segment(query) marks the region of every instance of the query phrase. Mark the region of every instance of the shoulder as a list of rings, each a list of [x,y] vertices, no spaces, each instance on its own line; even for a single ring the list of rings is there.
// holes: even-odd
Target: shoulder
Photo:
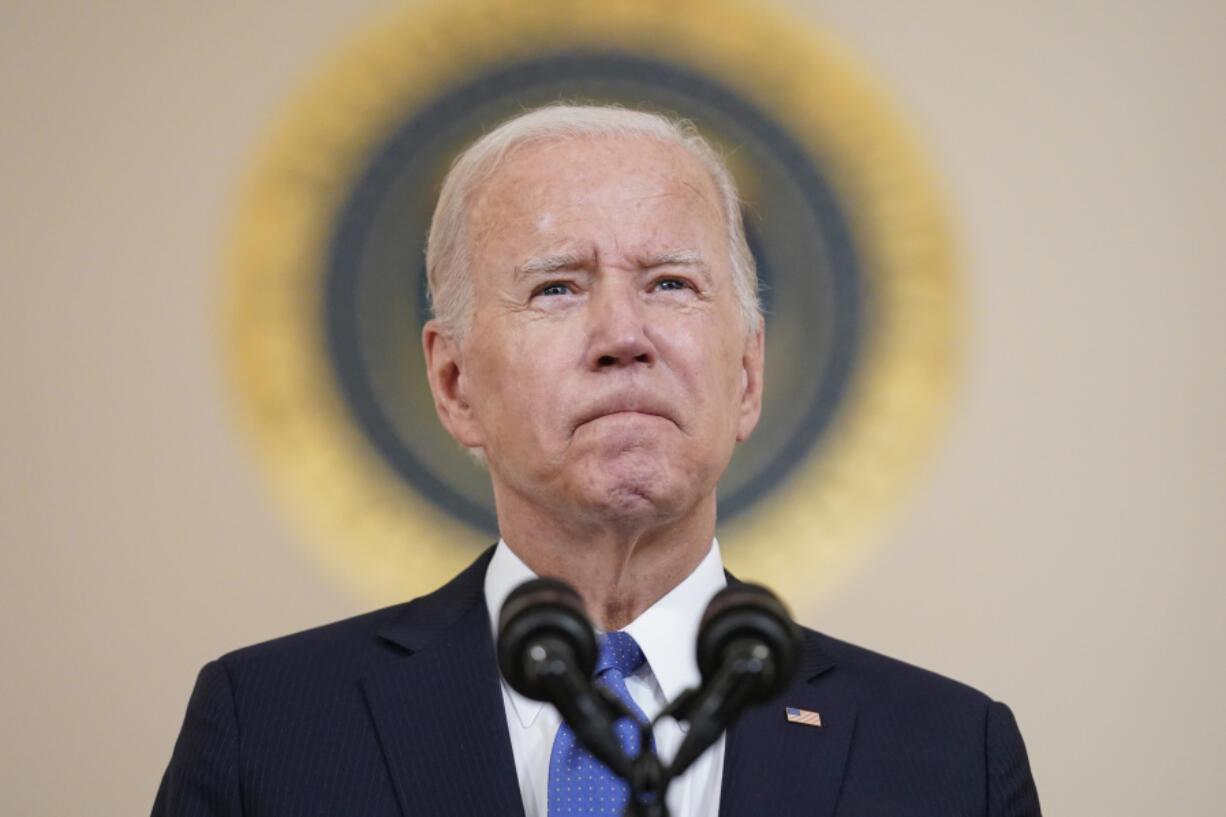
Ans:
[[[882,735],[924,736],[925,742],[958,744],[967,748],[981,747],[993,708],[998,707],[989,696],[967,684],[865,648],[807,629],[805,635],[811,650],[825,656],[827,669],[811,681],[856,711],[860,725]]]
[[[920,791],[932,791],[933,801],[943,803],[941,813],[954,813],[949,800],[950,792],[963,792],[968,803],[987,796],[987,814],[1039,815],[1038,802],[1025,748],[1017,723],[1008,707],[965,683],[812,630],[803,630],[810,655],[819,656],[817,675],[807,680],[819,694],[816,701],[855,722],[855,755],[859,782],[873,781],[873,785],[859,792],[853,782],[845,792],[847,798],[862,797],[867,802],[894,791],[910,798]],[[888,779],[898,785],[882,788],[880,781]],[[877,813],[892,813],[879,807]]]
[[[381,651],[379,632],[392,623],[413,616],[415,602],[407,602],[236,649],[220,657],[217,661],[231,672],[246,672],[269,666],[280,666],[291,672],[320,667],[324,661],[349,665],[366,660]]]
[[[235,650],[220,657],[217,662],[234,678],[252,679],[272,675],[325,680],[330,676],[350,678],[376,667],[390,658],[410,653],[426,645],[432,638],[479,605],[484,610],[482,582],[490,553],[488,550],[464,571],[438,590],[413,600],[269,640]]]
[[[853,686],[864,700],[935,703],[939,702],[958,703],[983,707],[991,701],[989,697],[971,686],[940,674],[807,628],[802,628],[808,642],[829,659],[833,677]]]

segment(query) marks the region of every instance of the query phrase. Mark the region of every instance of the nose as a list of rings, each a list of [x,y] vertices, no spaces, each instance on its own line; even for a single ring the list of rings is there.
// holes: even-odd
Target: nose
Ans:
[[[600,285],[589,302],[589,343],[588,356],[589,366],[595,370],[655,363],[656,351],[650,337],[646,305],[640,298],[633,284],[607,281]]]

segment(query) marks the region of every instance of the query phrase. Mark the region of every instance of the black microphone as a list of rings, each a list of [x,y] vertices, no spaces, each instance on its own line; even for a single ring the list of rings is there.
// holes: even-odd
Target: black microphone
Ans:
[[[577,739],[619,776],[627,778],[631,772],[631,762],[622,749],[614,729],[617,713],[596,690],[591,678],[595,668],[598,649],[595,634],[580,596],[575,589],[558,579],[538,578],[521,584],[510,593],[500,610],[497,655],[499,668],[510,686],[525,697],[553,704],[575,733]]]
[[[720,591],[712,598],[700,622],[696,647],[697,661],[703,680],[702,687],[681,703],[678,715],[689,723],[689,730],[667,771],[670,777],[676,777],[687,769],[747,707],[763,703],[781,693],[795,675],[802,646],[800,633],[781,601],[769,590],[758,585],[739,584]]]

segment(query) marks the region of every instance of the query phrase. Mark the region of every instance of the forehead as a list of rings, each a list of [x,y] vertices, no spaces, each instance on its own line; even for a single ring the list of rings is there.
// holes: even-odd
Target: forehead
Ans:
[[[719,193],[709,173],[698,160],[679,144],[647,136],[588,136],[538,141],[515,147],[470,199],[467,218],[470,240],[478,245],[510,238],[524,240],[531,234],[558,241],[569,231],[603,231],[618,239],[633,239],[664,244],[708,238],[714,224],[721,233],[723,221]]]

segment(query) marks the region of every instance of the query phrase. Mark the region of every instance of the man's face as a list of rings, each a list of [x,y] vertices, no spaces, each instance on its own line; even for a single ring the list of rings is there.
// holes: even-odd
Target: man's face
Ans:
[[[605,137],[560,140],[527,145],[514,152],[472,199],[467,225],[476,300],[470,328],[454,350],[453,407],[439,409],[450,431],[465,444],[484,446],[501,512],[510,499],[565,516],[628,521],[678,518],[712,495],[736,442],[750,435],[760,411],[762,344],[761,331],[748,334],[735,296],[719,195],[703,167],[680,147],[641,137]],[[432,383],[439,403],[439,385],[432,360]]]

